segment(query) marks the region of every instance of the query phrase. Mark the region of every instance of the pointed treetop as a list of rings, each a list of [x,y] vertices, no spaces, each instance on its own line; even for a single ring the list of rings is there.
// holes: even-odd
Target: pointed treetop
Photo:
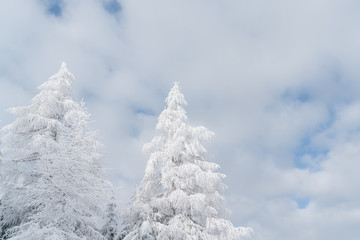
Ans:
[[[53,75],[58,77],[61,78],[65,78],[71,80],[75,79],[74,78],[73,74],[71,74],[67,68],[67,66],[66,62],[63,61],[61,64],[60,68],[57,74]]]
[[[167,106],[162,112],[158,118],[159,121],[156,128],[159,130],[164,131],[168,133],[170,132],[174,133],[179,127],[183,125],[185,120],[187,119],[185,110],[181,107],[187,104],[183,94],[180,92],[180,88],[177,82],[176,81],[174,85],[171,89],[166,100]]]
[[[187,105],[187,103],[185,99],[183,94],[181,93],[180,88],[178,82],[175,82],[174,85],[170,91],[167,98],[166,97],[166,102],[168,106],[168,109],[175,110],[177,110],[177,107]]]
[[[48,89],[57,90],[64,89],[70,90],[70,88],[74,79],[74,75],[71,73],[69,71],[65,62],[62,62],[58,72],[50,77],[48,81],[42,84],[39,88],[40,89]]]
[[[67,66],[66,62],[62,61],[64,62],[61,63],[60,70],[67,70]]]

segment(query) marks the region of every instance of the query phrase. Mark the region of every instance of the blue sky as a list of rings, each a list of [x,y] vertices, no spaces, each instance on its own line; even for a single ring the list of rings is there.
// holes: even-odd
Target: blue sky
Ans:
[[[216,133],[213,140],[206,145],[212,160],[220,164],[220,171],[227,175],[225,182],[229,187],[225,193],[231,214],[227,216],[236,226],[251,226],[256,232],[254,239],[263,240],[287,239],[298,240],[308,239],[327,240],[343,239],[356,240],[360,234],[360,195],[357,190],[360,183],[360,94],[359,42],[360,4],[354,0],[334,1],[317,0],[293,1],[273,0],[238,1],[192,0],[177,1],[157,0],[149,1],[127,0],[6,0],[0,2],[0,119],[3,126],[15,119],[5,111],[8,107],[28,105],[32,97],[38,92],[37,87],[57,71],[62,61],[66,61],[69,69],[75,76],[74,93],[79,100],[84,98],[94,121],[91,127],[98,131],[104,145],[104,163],[110,170],[109,177],[118,189],[119,207],[125,207],[136,186],[141,180],[148,156],[141,153],[142,146],[154,137],[157,117],[164,108],[166,95],[175,81],[179,82],[188,104],[186,110],[191,125],[203,125]]]

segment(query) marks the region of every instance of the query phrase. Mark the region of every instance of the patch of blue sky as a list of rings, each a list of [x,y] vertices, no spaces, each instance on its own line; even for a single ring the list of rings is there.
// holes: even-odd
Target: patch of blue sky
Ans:
[[[155,116],[155,112],[152,110],[148,108],[131,105],[130,108],[131,111],[135,118],[135,122],[134,120],[129,128],[129,135],[134,138],[138,138],[140,135],[142,131],[141,120],[141,115],[150,116]]]
[[[307,132],[293,152],[293,161],[296,168],[303,169],[308,169],[311,171],[318,171],[319,162],[327,155],[329,149],[319,146],[315,145],[312,141],[313,137],[331,127],[336,120],[336,111],[331,104],[327,104],[327,119],[310,132]],[[282,95],[282,99],[285,101],[297,103],[302,104],[311,104],[312,101],[319,101],[313,97],[311,92],[304,89],[295,89],[297,90],[287,89]]]
[[[148,108],[136,106],[132,105],[131,107],[130,105],[131,110],[134,114],[138,114],[147,115],[154,116],[155,114],[156,113],[152,110]]]
[[[104,1],[103,2],[103,6],[106,11],[111,14],[119,14],[117,13],[121,12],[122,8],[120,3],[116,0],[106,0]]]
[[[134,138],[138,138],[140,136],[140,132],[141,132],[139,128],[140,127],[135,126],[131,126],[129,129],[129,135]]]
[[[43,1],[45,5],[47,13],[56,17],[61,17],[63,13],[64,3],[64,1],[62,0],[45,0],[47,1]]]
[[[311,140],[312,135],[309,135],[302,139],[302,140],[298,147],[294,150],[294,154],[293,161],[296,168],[303,169],[308,169],[313,172],[315,172],[321,170],[319,166],[319,164],[322,160],[327,155],[329,150],[321,147],[312,145]]]
[[[282,94],[282,99],[294,102],[302,102],[300,103],[308,102],[311,100],[311,96],[310,93],[304,90],[297,91],[293,91],[289,89]]]
[[[282,196],[278,196],[278,198],[283,199],[288,199],[296,203],[298,209],[303,209],[307,208],[312,200],[310,197],[304,196],[303,195],[301,196],[295,193],[291,194],[290,194]]]
[[[83,89],[80,93],[81,98],[86,102],[95,101],[93,100],[98,100],[99,98],[95,92],[94,94],[94,92],[87,89]]]
[[[304,209],[309,205],[310,201],[310,199],[308,198],[298,198],[297,197],[293,198],[294,202],[295,200],[299,209]]]

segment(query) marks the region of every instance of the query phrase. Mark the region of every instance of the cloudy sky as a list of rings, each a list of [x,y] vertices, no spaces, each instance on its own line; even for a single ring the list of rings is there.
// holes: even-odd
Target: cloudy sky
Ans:
[[[76,97],[85,101],[94,121],[91,127],[98,131],[104,145],[104,163],[110,170],[109,177],[118,189],[119,207],[125,207],[137,184],[141,181],[148,156],[141,153],[142,145],[156,135],[155,127],[158,116],[165,106],[164,100],[174,81],[178,81],[189,104],[186,108],[190,124],[206,126],[217,135],[206,145],[212,160],[221,165],[220,171],[228,176],[224,181],[229,187],[225,193],[231,214],[226,217],[238,226],[251,226],[256,232],[254,240],[297,240],[314,239],[319,240],[358,239],[360,219],[360,111],[360,2],[356,0],[220,0],[184,0],[180,1],[158,0],[145,1],[133,0],[1,0],[0,5],[0,115],[2,127],[15,119],[5,109],[15,106],[26,106],[38,91],[37,87],[58,71],[61,61],[66,61],[69,69],[75,76],[74,91]]]

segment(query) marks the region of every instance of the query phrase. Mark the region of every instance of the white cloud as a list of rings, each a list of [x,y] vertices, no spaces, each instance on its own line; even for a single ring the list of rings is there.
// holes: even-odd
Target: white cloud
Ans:
[[[76,96],[85,100],[94,119],[93,128],[98,129],[106,146],[104,150],[106,165],[113,168],[111,178],[116,185],[121,185],[119,192],[121,207],[128,202],[128,198],[141,179],[147,157],[141,153],[141,147],[155,135],[156,116],[163,110],[166,94],[174,81],[179,81],[189,105],[187,109],[190,123],[203,125],[214,131],[216,135],[207,150],[222,167],[221,171],[227,174],[228,204],[233,213],[230,217],[236,225],[251,225],[256,231],[256,239],[355,239],[360,233],[356,225],[359,221],[359,195],[356,188],[360,180],[356,172],[358,165],[360,109],[359,85],[360,71],[358,65],[360,53],[358,24],[360,20],[358,13],[360,6],[357,1],[308,1],[230,1],[192,1],[188,0],[173,2],[162,0],[148,1],[122,0],[121,11],[110,14],[103,5],[112,1],[64,1],[62,15],[58,17],[48,14],[44,1],[16,1],[0,2],[0,90],[0,117],[3,125],[11,120],[5,109],[13,106],[26,105],[37,92],[36,87],[57,71],[60,62],[64,60],[77,78],[74,84]],[[299,208],[301,198],[308,203]],[[301,159],[303,168],[296,168]]]

